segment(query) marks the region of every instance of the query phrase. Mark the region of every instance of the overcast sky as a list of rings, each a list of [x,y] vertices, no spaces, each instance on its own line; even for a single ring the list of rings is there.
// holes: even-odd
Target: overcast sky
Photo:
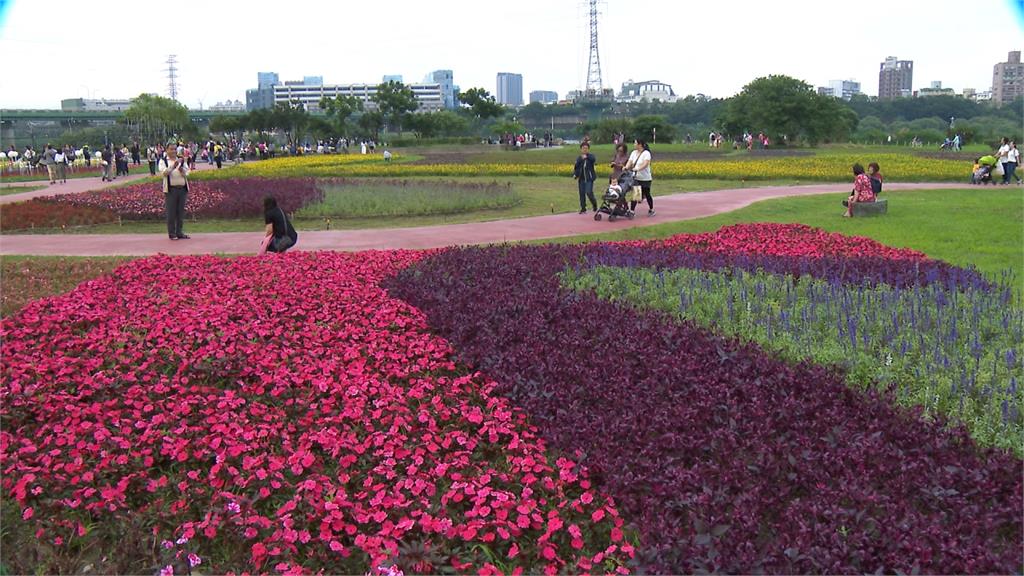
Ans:
[[[433,69],[451,69],[460,88],[482,87],[495,94],[497,71],[523,74],[524,101],[532,90],[556,90],[560,97],[586,83],[589,44],[588,10],[583,0],[474,0],[270,1],[98,2],[91,0],[0,0],[0,108],[58,108],[63,97],[126,98],[145,92],[168,94],[164,63],[170,53],[178,56],[179,100],[190,107],[209,106],[228,99],[244,100],[245,89],[255,87],[257,71],[277,71],[282,81],[320,74],[326,83],[378,83],[385,74],[402,74],[406,83],[419,81]],[[990,90],[994,63],[1007,61],[1007,52],[1024,48],[1024,0],[858,0],[854,2],[792,0],[603,0],[600,5],[599,43],[604,85],[618,91],[625,80],[657,79],[671,84],[678,95],[731,96],[756,77],[784,73],[819,87],[834,79],[857,79],[866,94],[877,95],[879,65],[888,55],[914,61],[914,90],[942,81],[944,88]]]

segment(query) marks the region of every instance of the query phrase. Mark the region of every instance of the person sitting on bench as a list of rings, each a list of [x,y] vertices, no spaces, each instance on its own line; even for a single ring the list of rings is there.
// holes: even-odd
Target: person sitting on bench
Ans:
[[[875,195],[872,188],[871,180],[865,172],[862,166],[858,162],[851,167],[855,176],[854,188],[848,199],[843,201],[843,205],[847,207],[844,217],[852,217],[853,208],[856,203],[865,202],[875,202]]]

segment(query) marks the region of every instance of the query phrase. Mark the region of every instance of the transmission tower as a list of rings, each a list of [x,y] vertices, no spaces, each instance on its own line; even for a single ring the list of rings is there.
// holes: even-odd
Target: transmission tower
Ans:
[[[598,45],[598,36],[597,21],[598,13],[597,4],[598,0],[589,0],[590,12],[590,53],[586,89],[588,94],[600,95],[602,90],[603,82],[602,84],[600,61]]]
[[[167,67],[165,70],[167,74],[169,95],[171,99],[176,100],[178,92],[177,76],[176,55],[170,55],[166,61]]]

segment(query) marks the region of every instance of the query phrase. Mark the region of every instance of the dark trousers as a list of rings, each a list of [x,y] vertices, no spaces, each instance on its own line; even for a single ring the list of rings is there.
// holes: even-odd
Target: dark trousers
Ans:
[[[578,184],[580,207],[581,211],[586,209],[586,200],[589,199],[595,211],[597,209],[595,196],[593,191],[594,181],[585,181],[582,179],[578,179]]]
[[[155,161],[149,161],[148,163],[150,174],[155,176],[156,174],[157,162]]]
[[[165,197],[165,203],[168,233],[169,237],[176,238],[183,235],[183,224],[185,213],[185,207],[188,189],[184,186],[170,186]]]
[[[1003,170],[1004,168],[1003,184],[1008,184],[1015,179],[1015,171],[1017,166],[1017,162],[1006,162],[1002,164]]]
[[[651,194],[651,189],[652,181],[641,181],[637,180],[635,184],[641,186],[642,197],[647,203],[650,210],[653,210],[653,198]],[[630,203],[630,211],[635,210],[637,203],[635,200]]]

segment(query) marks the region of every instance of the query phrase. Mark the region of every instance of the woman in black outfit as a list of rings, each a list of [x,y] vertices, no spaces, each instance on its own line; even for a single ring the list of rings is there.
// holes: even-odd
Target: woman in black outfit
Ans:
[[[264,199],[264,206],[266,229],[265,243],[269,240],[267,247],[268,252],[282,253],[297,243],[297,233],[291,223],[277,203],[275,198],[267,195]]]

